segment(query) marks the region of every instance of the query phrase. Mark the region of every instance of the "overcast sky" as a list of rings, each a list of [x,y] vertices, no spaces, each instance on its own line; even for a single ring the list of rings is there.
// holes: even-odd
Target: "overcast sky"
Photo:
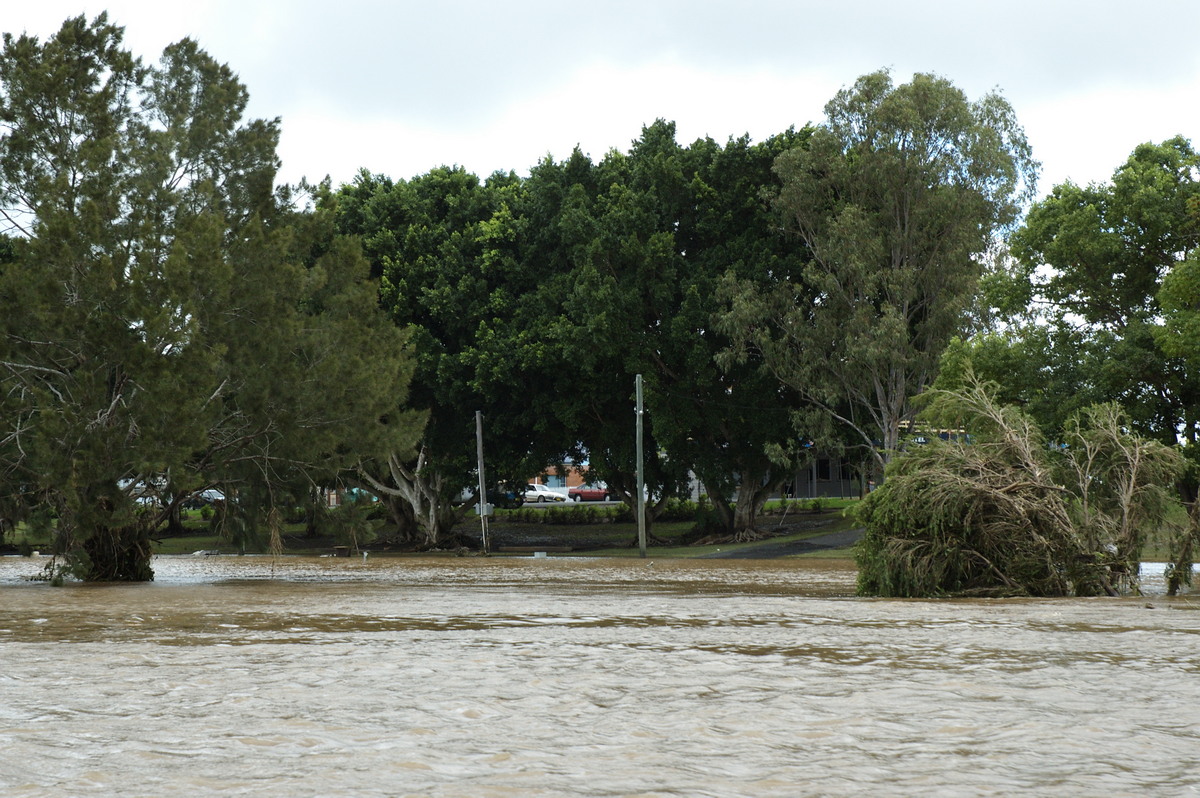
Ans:
[[[70,16],[108,11],[111,20],[125,27],[127,47],[152,63],[166,44],[188,35],[240,75],[251,95],[250,116],[282,118],[281,179],[350,180],[360,168],[404,179],[443,164],[459,164],[482,176],[498,170],[523,172],[547,154],[561,160],[577,144],[596,159],[612,148],[625,150],[657,116],[676,121],[681,144],[708,135],[721,142],[748,132],[755,140],[823,118],[823,105],[840,89],[866,73],[886,66],[898,84],[920,71],[946,76],[974,99],[996,88],[1011,102],[1043,167],[1040,193],[1069,178],[1078,183],[1107,180],[1139,142],[1200,136],[1200,4],[1193,0],[948,2],[939,0],[827,2],[808,0],[651,0],[574,3],[560,0],[446,1],[324,0],[101,0],[0,0],[0,30],[46,37]]]

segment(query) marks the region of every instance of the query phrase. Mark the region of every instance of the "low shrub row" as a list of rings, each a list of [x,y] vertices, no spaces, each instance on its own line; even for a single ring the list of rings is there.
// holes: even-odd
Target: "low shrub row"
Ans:
[[[624,505],[595,505],[583,503],[569,503],[565,505],[534,509],[527,507],[514,510],[496,509],[496,518],[524,524],[577,525],[608,523],[627,523],[636,521],[633,512]],[[699,503],[681,499],[671,499],[655,520],[662,522],[694,522],[703,525],[711,521],[712,508],[710,503],[703,500]],[[813,499],[785,499],[767,502],[762,511],[764,515],[779,515],[802,512],[818,513],[836,506],[844,506],[846,501],[817,498]]]

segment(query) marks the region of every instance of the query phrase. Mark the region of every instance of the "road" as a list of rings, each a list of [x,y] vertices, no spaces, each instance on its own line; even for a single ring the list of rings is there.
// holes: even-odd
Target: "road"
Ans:
[[[770,559],[801,554],[824,549],[841,548],[851,546],[861,537],[863,530],[859,528],[837,532],[797,541],[769,542],[759,545],[745,546],[725,552],[716,552],[706,555],[702,558],[757,559]]]

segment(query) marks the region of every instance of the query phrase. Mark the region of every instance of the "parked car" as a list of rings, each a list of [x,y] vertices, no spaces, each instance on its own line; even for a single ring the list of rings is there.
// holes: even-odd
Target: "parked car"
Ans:
[[[568,497],[576,501],[607,501],[616,495],[602,483],[595,485],[584,485],[570,488],[568,492]]]
[[[535,502],[539,503],[550,502],[562,502],[566,500],[566,496],[544,485],[531,483],[526,486],[525,495],[525,502]]]

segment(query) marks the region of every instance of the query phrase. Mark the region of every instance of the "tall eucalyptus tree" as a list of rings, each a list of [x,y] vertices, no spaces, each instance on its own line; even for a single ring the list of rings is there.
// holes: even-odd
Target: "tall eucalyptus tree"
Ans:
[[[933,381],[943,347],[961,330],[994,238],[1011,227],[1034,190],[1037,168],[1011,106],[995,92],[973,102],[946,79],[917,73],[910,83],[894,86],[887,71],[862,76],[852,87],[840,91],[825,108],[827,118],[805,144],[781,154],[775,166],[783,185],[778,204],[813,257],[801,280],[783,281],[774,293],[739,289],[722,324],[744,350],[758,352],[780,380],[851,431],[880,468],[898,447],[902,428],[914,415],[911,399]]]

